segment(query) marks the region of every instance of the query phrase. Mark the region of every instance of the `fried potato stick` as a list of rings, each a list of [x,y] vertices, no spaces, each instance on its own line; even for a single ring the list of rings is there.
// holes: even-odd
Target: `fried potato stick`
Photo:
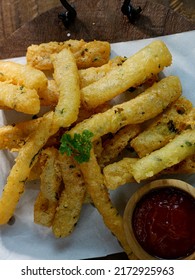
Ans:
[[[42,167],[40,161],[40,156],[38,156],[38,158],[30,171],[29,176],[27,181],[30,181],[39,180],[42,172]]]
[[[192,128],[193,129],[195,129],[195,107],[193,107],[191,111],[186,116],[182,122],[185,126],[188,126]]]
[[[57,202],[50,201],[46,198],[45,197],[41,191],[40,191],[37,196],[34,206],[34,222],[37,224],[48,227],[51,227],[54,218],[57,205]]]
[[[40,159],[40,163],[42,167],[42,171],[40,176],[41,186],[40,184],[40,189],[44,197],[50,201],[55,202],[59,201],[59,195],[61,180],[61,174],[60,167],[57,161],[58,157],[58,150],[53,147],[50,147],[45,149],[41,152]]]
[[[112,203],[110,199],[109,194],[104,184],[103,177],[101,173],[100,168],[98,164],[92,149],[91,156],[89,162],[83,163],[81,165],[81,170],[83,174],[87,189],[92,199],[95,206],[101,215],[103,219],[105,224],[117,238],[123,248],[130,259],[135,257],[132,252],[132,251],[127,242],[124,231],[122,218]]]
[[[28,181],[36,180],[40,179],[44,167],[45,161],[47,158],[47,156],[42,158],[42,155],[43,151],[48,150],[58,150],[59,146],[59,142],[61,137],[61,134],[60,129],[58,132],[50,137],[44,146],[43,149],[42,154],[41,152],[38,158],[38,159],[33,167],[30,172],[28,179]],[[61,182],[61,176],[59,173],[58,161],[57,158],[55,163],[54,161],[54,168],[56,169],[50,172],[55,172],[58,174],[55,174],[56,179],[53,178],[54,183],[55,185],[58,181],[59,178]],[[56,192],[55,195],[56,200],[59,196]],[[55,188],[52,187],[53,191],[54,189],[55,191]],[[47,180],[48,179],[44,180],[47,181]],[[45,176],[47,176],[46,174]],[[53,195],[54,197],[54,194]]]
[[[93,140],[93,145],[94,153],[98,162],[98,164],[101,160],[101,156],[103,151],[102,142],[102,138],[100,138],[98,139],[94,141]]]
[[[140,159],[136,158],[123,158],[123,159],[117,162],[115,162],[104,167],[103,172],[104,178],[104,182],[107,188],[111,190],[114,190],[121,186],[125,184],[130,183],[136,182],[132,175],[131,166]],[[158,178],[163,175],[186,174],[194,174],[195,172],[195,155],[186,158],[180,162],[170,167],[163,170],[150,179],[154,180],[154,179]]]
[[[148,79],[162,71],[164,67],[171,65],[172,58],[170,53],[165,44],[161,41],[154,41],[126,60],[122,65],[115,69],[109,72],[101,79],[96,82],[89,85],[81,90],[81,96],[82,104],[88,108],[92,108],[97,106],[113,98],[129,89],[131,87],[135,87],[143,83]]]
[[[41,106],[56,106],[58,102],[59,96],[59,94],[57,86],[55,81],[51,79],[52,80],[48,80],[48,86],[43,90],[39,91],[39,94]]]
[[[53,75],[59,91],[59,99],[57,104],[55,108],[54,119],[54,126],[62,127],[66,127],[70,126],[74,122],[75,122],[78,116],[80,104],[80,95],[79,80],[78,71],[75,60],[72,53],[67,49],[63,49],[59,54],[52,56],[52,60],[54,68],[54,73]]]
[[[37,90],[38,93],[39,91],[40,90],[44,90],[47,86],[47,78],[43,72],[32,67],[28,65],[23,65],[15,62],[7,61],[0,61],[0,81],[8,81],[14,84],[27,87],[28,88]]]
[[[187,124],[185,126],[184,122],[192,108],[192,103],[183,97],[181,97],[177,100],[159,116],[141,133],[130,142],[131,148],[132,146],[140,158],[164,146],[165,145],[178,134],[179,134]]]
[[[123,150],[128,145],[129,141],[133,138],[141,131],[141,127],[138,125],[127,125],[121,129],[110,139],[105,140],[103,143],[103,149],[99,162],[100,166],[104,167],[105,165],[109,163],[113,160],[116,159]]]
[[[90,119],[84,121],[80,123],[74,128],[69,132],[73,134],[76,132],[81,133],[85,129],[91,130],[94,134],[94,139],[98,140],[101,136],[110,132],[114,133],[122,127],[126,125],[131,121],[136,122],[135,117],[139,116],[141,117],[140,122],[142,122],[151,117],[152,118],[151,114],[155,113],[156,115],[161,112],[165,108],[167,104],[163,104],[160,112],[158,107],[154,105],[152,109],[150,108],[151,104],[151,101],[154,96],[153,88],[150,88],[147,95],[141,95],[136,98],[139,98],[137,103],[137,99],[132,100],[123,104],[114,106],[111,110],[108,105],[100,106],[99,110],[94,110],[85,112],[81,107],[79,114],[79,122],[86,118]],[[40,118],[33,120],[19,123],[15,125],[4,126],[0,128],[0,149],[19,149],[25,142],[27,137],[32,131],[36,129],[39,122],[42,118]],[[159,83],[153,86],[156,88],[156,101],[153,102],[153,104],[158,103],[159,97],[161,96],[157,94],[157,90],[162,91],[162,99],[166,100],[167,98],[171,97],[170,103],[180,95],[179,86],[177,78],[173,78],[169,77],[161,81],[161,87]],[[143,114],[143,106],[145,106],[147,111],[149,112],[149,116]],[[175,95],[174,97],[168,93],[170,89]],[[103,113],[98,113],[98,111],[103,111]],[[90,118],[89,117],[93,114],[96,114]]]
[[[38,126],[42,119],[42,117],[35,119],[18,123],[19,124],[7,125],[0,128],[0,149],[17,150],[21,148],[24,145],[29,134],[36,130]]]
[[[184,131],[179,135],[176,136],[173,140],[163,147],[140,159],[132,166],[131,171],[134,178],[137,182],[150,178],[163,170],[176,164],[195,153],[195,130],[188,129]]]
[[[107,63],[99,67],[90,67],[86,69],[83,69],[79,70],[80,83],[80,87],[83,88],[101,79],[102,78],[109,72],[113,69],[118,67],[118,66],[122,65],[126,58],[118,56],[116,56]]]
[[[78,69],[85,69],[91,67],[98,67],[108,62],[109,61],[111,48],[109,43],[105,41],[98,41],[94,40],[94,41],[87,42],[83,47],[76,52],[74,52],[74,57],[75,57]]]
[[[59,203],[55,215],[53,222],[52,227],[53,232],[56,237],[65,237],[70,235],[79,219],[80,213],[85,197],[86,189],[82,174],[78,165],[73,158],[68,156],[65,154],[63,155],[59,154],[59,163],[61,168],[61,172],[64,184],[65,187],[60,196]]]
[[[53,69],[53,65],[51,59],[51,55],[54,54],[61,52],[64,48],[70,48],[70,49],[73,53],[80,49],[86,43],[82,40],[67,40],[69,41],[61,42],[55,42],[55,41],[47,43],[43,43],[38,45],[34,44],[30,45],[27,49],[26,57],[27,61],[27,64],[37,69],[44,70],[51,70]]]
[[[100,67],[92,67],[85,69],[79,70],[80,88],[86,87],[87,86],[99,80],[107,74],[108,72],[117,67],[122,63],[123,63],[123,58],[119,57],[117,57]],[[40,101],[42,106],[56,106],[57,103],[59,98],[59,94],[57,86],[54,80],[48,80],[48,85],[46,89],[39,92]],[[135,90],[137,95],[144,91],[144,90],[150,86],[155,82],[159,80],[158,79],[157,75],[154,75],[154,76],[147,80],[141,85],[137,87],[132,89],[135,95]],[[93,110],[99,107],[96,107],[89,110]],[[85,110],[87,109],[86,107]]]
[[[74,135],[74,133],[82,133],[82,131],[86,129],[90,131],[94,134],[93,140],[95,140],[106,134],[110,132],[114,133],[123,127],[129,124],[136,124],[141,123],[149,119],[153,118],[163,111],[168,105],[178,99],[181,94],[181,84],[179,78],[174,76],[170,76],[154,84],[143,93],[131,100],[118,105],[113,106],[112,108],[102,113],[97,114],[93,116],[89,119],[85,120],[74,127],[67,133]]]
[[[160,171],[160,175],[165,174],[194,174],[195,172],[195,155],[193,155],[186,158],[177,164],[174,165],[170,167],[165,169],[161,172]]]
[[[78,117],[75,123],[74,124],[80,123],[81,122],[91,117],[93,117],[91,116],[98,113],[102,113],[104,112],[112,107],[109,103],[104,103],[106,104],[103,104],[99,106],[94,109],[90,110],[86,110],[88,109],[82,107],[82,105],[80,108]]]
[[[32,45],[28,47],[26,55],[27,63],[35,68],[42,70],[52,70],[53,66],[50,58],[51,54],[57,53],[61,52],[65,48],[70,50],[73,54],[76,60],[77,66],[80,69],[91,67],[97,67],[102,65],[108,62],[110,55],[110,45],[108,42],[98,41],[86,42],[83,40],[70,40],[63,42],[55,42],[43,43],[39,45]]]
[[[25,183],[28,178],[30,171],[35,163],[38,155],[51,134],[51,130],[53,118],[53,112],[52,112],[44,116],[37,129],[34,133],[32,133],[25,145],[21,148],[15,162],[14,166],[13,166],[7,179],[7,182],[3,190],[1,199],[0,200],[0,224],[6,224],[13,215],[18,202],[24,191],[25,187]]]
[[[40,172],[40,192],[39,192],[34,205],[34,222],[44,226],[51,227],[55,214],[58,203],[60,192],[61,174],[59,166],[57,162],[58,152],[55,148],[51,147],[43,150],[41,153],[37,162],[31,170],[30,176],[33,177],[32,171],[36,172],[34,175],[36,179],[36,174],[38,177]],[[37,170],[32,170],[35,166]],[[40,170],[41,168],[41,173]]]
[[[23,86],[20,86],[7,83],[3,82],[0,82],[0,106],[5,107],[16,110],[16,111],[21,112],[28,114],[37,114],[40,110],[40,102],[39,97],[36,90],[34,89],[30,89]]]
[[[117,56],[111,60],[106,64],[103,65],[99,67],[91,67],[86,69],[82,69],[77,73],[79,73],[80,87],[82,88],[98,80],[104,76],[112,69],[117,67],[122,64],[125,60],[125,58],[119,57]],[[56,106],[57,103],[59,98],[59,94],[57,86],[54,80],[48,80],[48,87],[41,91],[39,91],[40,101],[42,106]]]
[[[131,166],[139,159],[135,158],[123,158],[123,159],[117,162],[115,162],[104,167],[103,172],[104,178],[104,182],[107,188],[111,190],[115,190],[116,189],[120,186],[126,184],[126,183],[135,182],[135,181],[131,172]]]
[[[40,121],[41,121],[42,117],[39,117],[39,118],[26,121],[15,124],[9,125],[7,125],[0,127],[0,148],[1,150],[6,149],[13,151],[17,151],[24,145],[29,134],[36,130]],[[109,104],[104,104],[100,106],[93,110],[87,111],[83,109],[85,108],[80,108],[78,118],[76,122],[80,122],[98,112],[103,112],[110,108]],[[56,134],[49,138],[47,144],[46,142],[46,146],[58,146],[61,135],[60,130]],[[33,174],[32,178],[36,178]]]

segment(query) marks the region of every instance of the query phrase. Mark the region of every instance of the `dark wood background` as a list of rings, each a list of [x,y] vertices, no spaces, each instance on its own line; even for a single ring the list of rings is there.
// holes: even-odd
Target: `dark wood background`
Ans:
[[[3,28],[1,31],[4,36],[0,36],[1,40],[0,45],[0,58],[5,58],[25,55],[26,49],[30,44],[52,41],[63,41],[69,39],[75,39],[95,40],[106,40],[110,42],[114,42],[132,40],[177,33],[194,29],[195,26],[194,13],[190,13],[189,17],[184,17],[184,4],[178,4],[180,0],[173,0],[172,4],[173,10],[169,1],[133,0],[130,2],[136,7],[140,6],[143,9],[139,20],[133,24],[129,23],[127,17],[122,14],[121,7],[124,1],[122,0],[98,0],[94,1],[90,0],[71,0],[68,2],[75,6],[77,13],[76,20],[71,24],[69,28],[65,28],[61,21],[58,18],[58,13],[65,11],[60,1],[42,1],[34,0],[16,1],[6,0],[7,5],[2,0],[1,5],[2,10],[1,17]],[[7,13],[6,7],[9,7],[11,18]],[[192,5],[191,12],[195,5],[195,1],[191,1]],[[182,13],[179,9],[183,6]],[[158,2],[165,3],[160,5]],[[12,10],[15,6],[16,10]]]
[[[28,21],[32,20],[34,18],[56,6],[60,5],[60,0],[0,0],[0,44],[6,38]],[[178,12],[179,14],[183,15],[188,19],[195,22],[195,1],[193,0],[149,0],[152,2],[158,3],[170,8],[174,11]],[[75,2],[87,2],[84,0],[79,0]],[[99,2],[91,0],[91,2],[96,3]],[[94,3],[93,8],[96,8]]]

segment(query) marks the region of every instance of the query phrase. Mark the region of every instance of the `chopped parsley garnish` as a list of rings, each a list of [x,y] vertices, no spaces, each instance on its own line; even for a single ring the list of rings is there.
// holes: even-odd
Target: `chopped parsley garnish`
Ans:
[[[75,160],[79,163],[88,162],[90,157],[90,153],[92,146],[92,141],[93,134],[92,132],[88,130],[85,130],[80,134],[75,133],[73,139],[70,134],[66,133],[62,136],[60,141],[61,143],[59,150],[61,154],[62,154],[66,153],[69,156],[73,156]]]
[[[190,147],[191,145],[192,147],[192,143],[188,141],[185,142],[186,146]]]

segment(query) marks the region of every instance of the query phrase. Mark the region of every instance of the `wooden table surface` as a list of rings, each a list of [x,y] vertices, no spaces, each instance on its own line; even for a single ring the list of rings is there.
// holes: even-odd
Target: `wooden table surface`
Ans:
[[[3,41],[6,38],[10,35],[16,30],[22,26],[22,25],[54,7],[61,5],[60,0],[4,0],[0,0],[0,46]],[[188,19],[193,22],[195,22],[195,1],[193,0],[151,0],[149,1],[159,3],[171,8],[172,10],[177,12],[182,15],[183,15]],[[84,1],[86,0],[81,0]],[[97,2],[99,1],[94,1]]]
[[[58,18],[58,14],[66,11],[59,0],[5,0],[1,0],[0,5],[1,12],[0,15],[0,23],[2,27],[0,30],[0,58],[16,57],[25,55],[27,47],[31,44],[52,41],[63,41],[68,39],[101,40],[105,40],[111,42],[125,41],[178,33],[195,29],[195,0],[131,0],[134,7],[140,6],[142,9],[140,19],[134,24],[129,23],[127,17],[122,14],[121,9],[124,0],[98,0],[94,1],[90,0],[69,0],[68,2],[76,7],[77,15],[75,22],[67,29],[63,25]]]

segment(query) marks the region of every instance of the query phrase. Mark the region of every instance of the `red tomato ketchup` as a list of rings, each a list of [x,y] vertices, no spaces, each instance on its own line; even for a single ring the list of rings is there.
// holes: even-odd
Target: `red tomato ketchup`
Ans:
[[[161,188],[149,192],[143,196],[134,209],[132,220],[132,227],[136,238],[139,243],[146,252],[155,257],[165,259],[176,259],[186,257],[195,251],[195,200],[191,195],[184,191],[174,187],[166,187],[165,188]]]

